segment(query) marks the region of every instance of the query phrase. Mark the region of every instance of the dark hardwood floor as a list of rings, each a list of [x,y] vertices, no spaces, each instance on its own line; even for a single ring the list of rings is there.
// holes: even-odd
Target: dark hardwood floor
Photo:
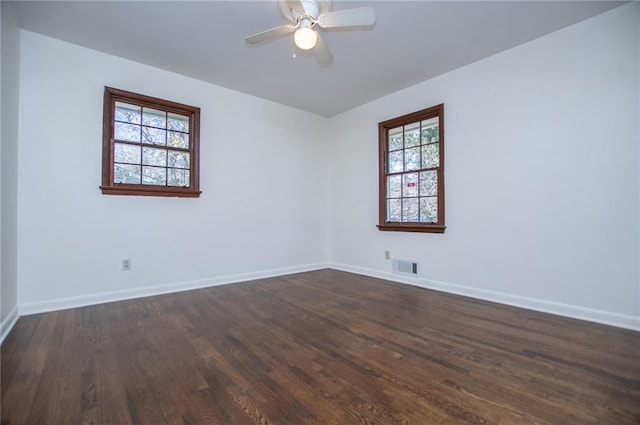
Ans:
[[[331,270],[300,274],[141,299],[22,317],[1,347],[1,425],[60,424],[216,424],[233,425],[256,424],[529,424],[640,424],[640,333],[495,304]]]

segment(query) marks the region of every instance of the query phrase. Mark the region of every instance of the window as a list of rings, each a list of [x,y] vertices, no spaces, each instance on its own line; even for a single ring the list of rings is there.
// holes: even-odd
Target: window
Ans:
[[[104,98],[102,189],[102,194],[189,197],[196,197],[200,196],[199,185],[199,124],[200,112],[199,108],[116,89],[105,87]]]
[[[400,231],[434,233],[445,233],[444,209],[444,104],[379,123],[379,231]]]

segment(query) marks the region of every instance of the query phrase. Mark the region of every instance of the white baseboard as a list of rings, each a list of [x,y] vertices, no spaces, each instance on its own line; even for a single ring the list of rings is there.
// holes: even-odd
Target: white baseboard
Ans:
[[[328,268],[328,263],[317,263],[298,266],[281,268],[205,279],[175,283],[171,284],[94,294],[82,296],[19,304],[20,315],[27,315],[67,309],[104,303],[138,298],[197,289],[247,281],[304,272],[321,269]]]
[[[14,326],[17,321],[19,317],[18,311],[18,306],[15,306],[9,313],[1,323],[0,326],[0,344],[1,344]]]
[[[640,331],[640,317],[587,308],[578,306],[525,297],[421,278],[417,278],[366,268],[337,263],[316,263],[306,265],[268,270],[164,285],[103,293],[22,304],[12,310],[2,323],[0,330],[0,344],[18,320],[19,315],[27,315],[124,300],[184,291],[285,275],[329,268],[416,286],[470,297],[528,309],[634,330]]]
[[[614,326],[622,328],[640,331],[640,317],[616,313],[583,307],[509,294],[421,278],[400,275],[389,272],[337,263],[329,263],[329,268],[416,286],[465,296],[527,309]]]

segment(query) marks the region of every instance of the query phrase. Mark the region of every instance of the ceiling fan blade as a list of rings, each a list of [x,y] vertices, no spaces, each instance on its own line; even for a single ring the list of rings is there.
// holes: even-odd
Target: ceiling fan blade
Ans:
[[[348,9],[328,12],[320,15],[317,19],[318,25],[323,28],[351,27],[356,26],[371,26],[375,24],[376,20],[376,14],[374,9],[370,7],[362,7],[360,8]]]
[[[289,8],[294,11],[304,11],[304,7],[301,1],[302,0],[285,0],[285,1],[288,5]]]
[[[291,33],[297,28],[293,25],[283,25],[249,36],[245,38],[246,43],[252,45],[264,43],[278,38]]]
[[[324,42],[324,41],[320,34],[318,33],[317,41],[315,46],[313,52],[319,64],[323,65],[327,65],[332,64],[333,58],[332,54]]]

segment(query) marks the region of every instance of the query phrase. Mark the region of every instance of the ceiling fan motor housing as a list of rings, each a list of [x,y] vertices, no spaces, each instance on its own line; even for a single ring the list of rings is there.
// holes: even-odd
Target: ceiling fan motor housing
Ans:
[[[279,3],[280,9],[283,16],[295,24],[305,17],[310,17],[314,23],[320,14],[330,11],[331,7],[329,0],[299,0],[301,1],[291,3],[286,0],[280,0]]]

